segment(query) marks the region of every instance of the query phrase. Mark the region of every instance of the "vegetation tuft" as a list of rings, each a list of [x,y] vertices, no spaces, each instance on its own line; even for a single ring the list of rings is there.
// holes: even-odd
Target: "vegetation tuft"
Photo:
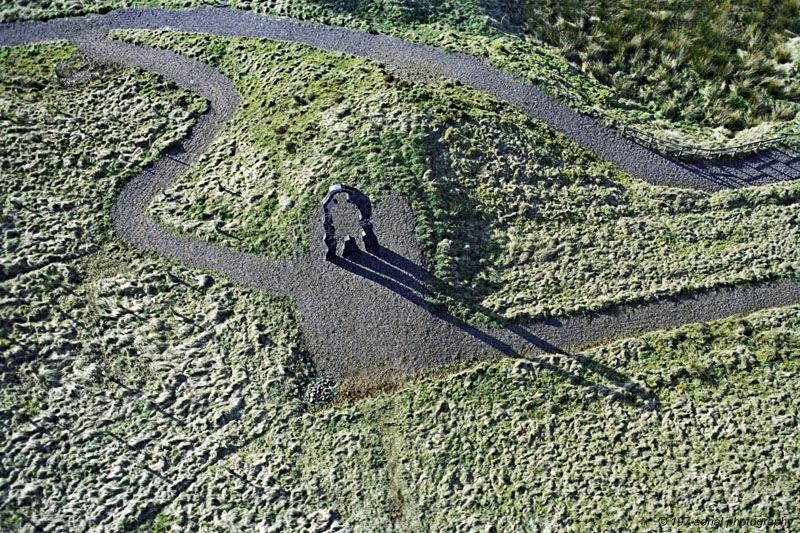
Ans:
[[[713,193],[656,187],[633,179],[548,127],[483,94],[451,82],[432,87],[419,82],[388,81],[379,64],[294,44],[155,32],[121,32],[124,38],[135,43],[159,46],[209,63],[234,80],[243,97],[243,105],[191,172],[149,207],[152,215],[177,230],[234,248],[274,257],[289,257],[308,247],[308,224],[329,185],[339,182],[352,183],[378,199],[388,187],[403,192],[417,215],[416,230],[438,282],[434,304],[444,305],[456,317],[476,323],[529,319],[584,312],[725,286],[797,278],[800,271],[799,183]]]
[[[601,83],[613,89],[618,96],[638,101],[671,120],[692,122],[710,127],[724,127],[733,132],[753,127],[765,121],[786,121],[796,117],[800,100],[800,64],[787,41],[800,33],[800,0],[719,1],[681,2],[662,0],[643,2],[639,0],[521,0],[520,5],[524,18],[523,27],[539,39],[558,48],[563,56]]]
[[[786,133],[800,133],[800,81],[799,0],[736,0],[691,2],[627,0],[517,0],[508,3],[491,0],[447,0],[443,2],[400,0],[356,0],[344,2],[331,0],[235,0],[228,6],[323,23],[379,31],[478,56],[524,77],[584,113],[599,114],[684,143],[715,147],[733,145]],[[23,2],[0,1],[0,21],[97,13],[128,5],[187,8],[211,3],[198,0],[106,0],[89,4],[67,0],[35,0]]]

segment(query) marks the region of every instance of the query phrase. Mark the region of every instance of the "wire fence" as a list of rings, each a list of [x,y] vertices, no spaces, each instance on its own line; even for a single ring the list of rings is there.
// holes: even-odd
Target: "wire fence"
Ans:
[[[786,144],[791,135],[786,134],[726,148],[707,148],[681,144],[670,140],[664,139],[630,126],[624,125],[617,128],[620,134],[640,144],[683,159],[717,159],[727,157],[734,158],[740,156],[754,153]]]

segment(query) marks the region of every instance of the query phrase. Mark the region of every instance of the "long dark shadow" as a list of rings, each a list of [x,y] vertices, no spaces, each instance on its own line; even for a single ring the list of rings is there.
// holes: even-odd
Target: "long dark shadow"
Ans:
[[[676,164],[710,182],[726,188],[747,186],[762,183],[777,183],[797,179],[800,175],[800,153],[790,147],[784,145],[744,157],[735,159],[694,162],[683,162],[676,160]]]
[[[633,382],[630,378],[613,369],[582,355],[574,355],[546,341],[519,325],[508,325],[506,329],[526,341],[534,350],[572,358],[588,373],[609,381],[621,389],[615,390],[603,384],[591,381],[576,373],[569,371],[539,357],[522,355],[509,344],[483,330],[459,321],[446,312],[431,310],[426,299],[430,292],[424,282],[436,282],[442,286],[448,286],[420,266],[401,255],[382,246],[374,256],[365,252],[358,252],[346,258],[336,257],[332,263],[347,271],[370,280],[394,292],[410,302],[426,310],[435,316],[485,344],[501,354],[513,358],[531,361],[561,377],[573,384],[595,390],[602,395],[643,410],[658,409],[660,404],[656,395]],[[481,306],[471,305],[474,310],[489,316],[497,316],[494,312]]]

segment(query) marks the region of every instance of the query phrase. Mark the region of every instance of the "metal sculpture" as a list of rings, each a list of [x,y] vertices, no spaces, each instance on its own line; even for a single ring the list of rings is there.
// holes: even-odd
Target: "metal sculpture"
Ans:
[[[376,254],[380,246],[373,230],[371,219],[371,203],[368,197],[356,188],[341,184],[336,184],[331,186],[322,202],[323,216],[324,242],[326,246],[325,260],[332,261],[336,256],[337,241],[335,237],[335,230],[329,206],[335,202],[334,196],[340,193],[347,193],[346,201],[356,205],[360,211],[359,221],[362,231],[362,239],[367,252]],[[344,239],[343,257],[358,252],[358,247],[353,237],[347,235]]]

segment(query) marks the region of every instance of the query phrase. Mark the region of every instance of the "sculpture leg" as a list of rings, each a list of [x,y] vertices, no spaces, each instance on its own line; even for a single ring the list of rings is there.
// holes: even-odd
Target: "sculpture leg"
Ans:
[[[348,235],[343,238],[344,247],[343,248],[342,256],[345,257],[358,253],[359,249],[355,240],[352,236]]]
[[[327,237],[323,239],[326,246],[325,259],[328,261],[332,261],[336,256],[336,250],[337,242],[335,238],[329,238]]]
[[[377,238],[371,226],[363,226],[362,229],[362,239],[364,243],[365,248],[368,252],[372,254],[376,254],[380,248]]]
[[[323,240],[326,246],[326,250],[325,259],[328,261],[332,261],[336,256],[336,250],[337,242],[335,236],[335,230],[330,212],[327,207],[327,204],[323,204],[324,213],[323,220],[323,227],[325,234]]]

